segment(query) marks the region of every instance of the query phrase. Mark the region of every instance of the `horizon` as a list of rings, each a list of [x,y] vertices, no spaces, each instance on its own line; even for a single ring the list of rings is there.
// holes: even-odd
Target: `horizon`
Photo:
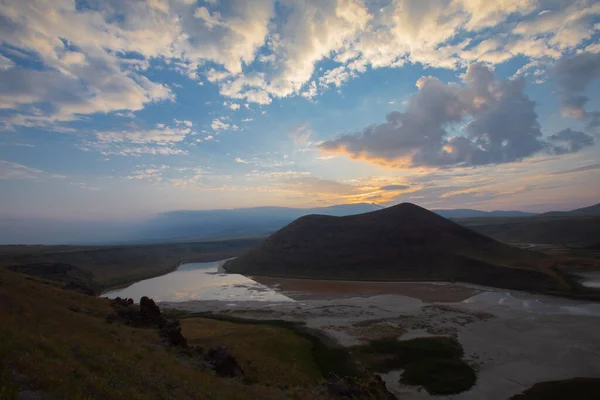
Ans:
[[[539,213],[577,209],[598,203],[600,188],[600,40],[600,4],[591,0],[512,0],[495,4],[453,0],[429,2],[385,0],[279,1],[155,0],[150,2],[72,1],[30,1],[0,3],[0,129],[0,218],[69,221],[134,221],[171,211],[279,207],[308,208],[365,203],[389,206],[407,201],[429,209],[509,210]]]
[[[549,212],[566,212],[597,205],[600,203],[584,205],[582,207],[557,209],[551,208],[544,211],[535,212],[516,209],[490,209],[468,208],[428,208],[415,202],[400,202],[395,204],[383,205],[372,203],[348,203],[311,207],[293,207],[266,205],[262,206],[230,208],[192,209],[183,209],[167,210],[133,219],[127,220],[117,219],[119,220],[103,219],[102,221],[95,219],[78,218],[70,219],[44,218],[28,217],[4,217],[0,216],[0,221],[4,220],[27,221],[41,221],[71,223],[95,223],[102,222],[108,224],[115,224],[117,221],[125,226],[130,224],[142,222],[164,215],[173,214],[183,212],[196,212],[229,211],[276,208],[284,209],[307,210],[333,208],[343,206],[350,206],[371,205],[383,208],[387,208],[396,206],[405,203],[413,204],[433,212],[452,211],[472,211],[493,213],[494,212],[520,212],[534,214],[543,214]]]

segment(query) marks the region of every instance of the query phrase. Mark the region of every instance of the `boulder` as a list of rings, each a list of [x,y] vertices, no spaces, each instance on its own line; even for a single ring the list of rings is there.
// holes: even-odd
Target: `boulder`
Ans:
[[[201,365],[202,367],[214,370],[217,376],[233,378],[240,378],[244,376],[243,371],[237,361],[228,351],[224,346],[219,346],[208,350],[201,358]]]
[[[167,320],[161,317],[162,319],[159,324],[160,334],[161,336],[169,345],[186,348],[188,347],[186,338],[182,335],[181,330],[180,322],[177,320]]]
[[[163,316],[160,309],[152,299],[145,296],[140,299],[140,306],[134,304],[132,299],[118,297],[111,300],[111,305],[115,311],[106,316],[106,323],[112,323],[116,321],[120,321],[127,325],[137,327],[158,328],[161,337],[166,344],[179,347],[188,348],[187,341],[181,332],[180,322],[175,319],[168,319]]]
[[[161,312],[159,308],[152,299],[145,296],[140,299],[140,314],[142,318],[146,321],[150,322],[154,322],[154,321],[158,322],[158,320],[161,316]]]

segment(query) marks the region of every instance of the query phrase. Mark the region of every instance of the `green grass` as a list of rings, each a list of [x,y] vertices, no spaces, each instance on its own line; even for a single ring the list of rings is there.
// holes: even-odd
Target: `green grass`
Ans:
[[[393,338],[371,341],[368,345],[354,347],[354,352],[364,365],[373,370],[380,372],[402,369],[401,383],[423,386],[431,395],[454,394],[466,391],[476,383],[476,374],[472,367],[462,360],[463,350],[461,346],[456,340],[446,337],[429,337],[402,341]]]
[[[600,392],[600,378],[591,378],[579,377],[577,378],[557,381],[541,382],[536,384],[521,394],[513,396],[510,400],[562,400],[566,399],[589,400],[597,400]]]
[[[330,372],[340,376],[364,377],[365,373],[358,368],[356,363],[349,351],[346,349],[333,344],[331,340],[316,331],[307,329],[303,324],[290,321],[278,320],[264,320],[240,318],[219,314],[214,314],[209,312],[203,313],[190,313],[183,311],[167,311],[167,314],[182,319],[182,323],[186,326],[186,320],[192,318],[207,318],[219,321],[231,322],[242,325],[246,324],[254,326],[266,326],[284,329],[305,340],[310,344],[309,351],[322,377],[326,377]]]
[[[358,347],[357,351],[373,361],[371,363],[372,367],[380,371],[385,372],[395,369],[400,369],[411,363],[424,359],[460,359],[463,355],[463,349],[456,340],[445,337],[439,337],[431,338],[420,338],[404,341],[400,341],[395,338],[384,339],[372,341],[367,345]]]
[[[182,321],[182,332],[190,345],[208,348],[224,345],[227,349],[236,359],[244,372],[245,378],[251,382],[258,382],[275,386],[286,386],[313,385],[318,384],[323,377],[311,353],[311,341],[285,328],[263,324],[243,324],[204,318],[190,318]]]

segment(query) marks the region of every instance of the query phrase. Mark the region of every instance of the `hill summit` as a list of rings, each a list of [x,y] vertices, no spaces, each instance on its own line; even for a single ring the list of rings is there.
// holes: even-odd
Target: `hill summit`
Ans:
[[[423,208],[410,203],[403,203],[395,206],[363,214],[339,217],[319,215],[309,215],[300,218],[273,234],[243,256],[229,261],[224,266],[228,271],[250,275],[343,280],[375,280],[398,281],[430,280],[459,281],[506,288],[544,291],[566,290],[565,283],[551,272],[539,267],[545,259],[544,255],[506,245],[468,229]]]

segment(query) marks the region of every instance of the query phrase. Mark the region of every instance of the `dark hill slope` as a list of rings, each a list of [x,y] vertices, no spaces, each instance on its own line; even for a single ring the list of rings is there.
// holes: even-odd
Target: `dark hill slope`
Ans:
[[[538,217],[516,218],[472,218],[455,220],[460,224],[482,234],[504,242],[515,243],[556,244],[575,246],[588,246],[600,242],[600,216],[558,216],[552,217],[540,216]]]
[[[600,203],[587,207],[577,209],[570,211],[563,211],[565,212],[560,211],[548,212],[540,215],[545,216],[600,216]]]
[[[228,271],[248,274],[305,278],[364,280],[455,280],[508,288],[534,290],[568,290],[566,283],[552,273],[537,268],[545,259],[544,255],[508,246],[470,230],[409,202],[389,208],[364,214],[342,217],[312,215],[300,218],[272,235],[246,254],[225,264]]]

